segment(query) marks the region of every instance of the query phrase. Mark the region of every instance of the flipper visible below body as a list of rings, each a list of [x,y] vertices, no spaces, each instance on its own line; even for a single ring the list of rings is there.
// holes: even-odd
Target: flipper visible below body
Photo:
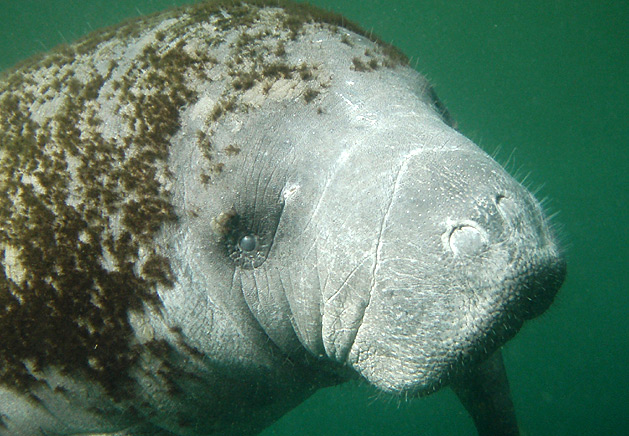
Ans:
[[[466,409],[474,420],[479,436],[520,436],[514,406],[511,398],[508,380],[500,349],[475,368],[464,373],[462,377],[451,386]]]

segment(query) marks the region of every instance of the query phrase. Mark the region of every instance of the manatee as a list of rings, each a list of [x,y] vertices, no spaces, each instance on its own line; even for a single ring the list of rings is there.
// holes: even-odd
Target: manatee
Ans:
[[[337,15],[279,0],[206,2],[129,21],[27,61],[3,73],[0,84],[0,435],[255,435],[320,388],[362,378],[380,392],[403,399],[428,395],[443,387],[453,387],[482,435],[517,435],[518,429],[500,348],[524,323],[547,310],[563,281],[567,265],[551,225],[536,199],[487,154],[459,133],[432,88],[399,51]]]

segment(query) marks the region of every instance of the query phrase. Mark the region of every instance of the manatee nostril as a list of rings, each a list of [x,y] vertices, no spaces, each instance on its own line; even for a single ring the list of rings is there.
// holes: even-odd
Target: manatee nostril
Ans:
[[[449,246],[454,255],[472,256],[479,254],[487,248],[487,238],[483,232],[475,226],[467,224],[456,226],[449,235]]]
[[[495,198],[496,207],[506,222],[512,222],[522,213],[516,202],[510,197],[506,195],[502,194],[498,194]]]

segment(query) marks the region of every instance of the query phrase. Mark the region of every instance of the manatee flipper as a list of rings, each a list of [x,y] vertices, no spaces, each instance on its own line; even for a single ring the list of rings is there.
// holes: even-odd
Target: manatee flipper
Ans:
[[[519,432],[513,403],[511,398],[508,380],[501,352],[497,351],[485,361],[471,370],[465,372],[462,377],[452,384],[452,388],[473,419],[478,432],[479,436],[519,436]]]

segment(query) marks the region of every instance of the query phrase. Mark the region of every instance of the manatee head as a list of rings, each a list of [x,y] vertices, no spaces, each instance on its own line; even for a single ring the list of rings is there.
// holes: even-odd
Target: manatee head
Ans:
[[[184,157],[171,156],[182,180],[175,196],[200,206],[201,215],[179,223],[189,234],[171,257],[180,259],[179,270],[212,277],[223,276],[230,287],[241,291],[253,315],[273,343],[291,357],[305,350],[324,362],[330,360],[360,374],[379,389],[396,394],[419,395],[435,391],[467,367],[487,357],[520,329],[524,320],[535,317],[547,309],[564,278],[565,263],[539,202],[494,160],[450,126],[448,116],[425,79],[407,66],[384,66],[384,60],[371,69],[364,53],[375,50],[371,42],[348,31],[337,37],[316,28],[301,43],[285,45],[288,65],[307,58],[316,82],[322,84],[311,102],[304,98],[304,84],[275,82],[262,102],[244,118],[237,112],[227,113],[212,133],[213,146],[227,155],[235,143],[239,154],[225,158],[225,166],[208,189],[188,165],[202,154],[182,145],[175,150],[190,149]],[[190,111],[203,113],[203,98]],[[194,281],[201,289],[214,284]],[[207,214],[214,218],[208,227]]]

